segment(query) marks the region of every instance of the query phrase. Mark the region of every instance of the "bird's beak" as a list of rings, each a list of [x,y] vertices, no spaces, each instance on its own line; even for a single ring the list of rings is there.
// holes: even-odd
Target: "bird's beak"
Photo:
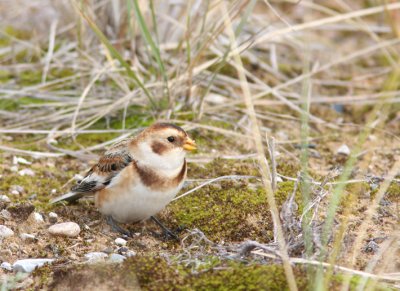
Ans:
[[[197,147],[195,141],[188,137],[185,140],[184,144],[183,146],[184,150],[189,151],[193,151],[197,149]]]

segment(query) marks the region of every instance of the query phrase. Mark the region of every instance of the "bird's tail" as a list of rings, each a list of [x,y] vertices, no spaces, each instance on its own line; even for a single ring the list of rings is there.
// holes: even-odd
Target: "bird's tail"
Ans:
[[[69,192],[63,195],[58,197],[51,200],[50,199],[50,204],[54,204],[63,201],[69,202],[73,202],[77,200],[78,200],[84,196],[85,194],[81,192]]]

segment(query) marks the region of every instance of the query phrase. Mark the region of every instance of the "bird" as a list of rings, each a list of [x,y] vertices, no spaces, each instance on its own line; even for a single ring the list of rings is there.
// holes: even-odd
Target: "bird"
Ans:
[[[159,122],[147,127],[136,136],[121,141],[113,145],[100,157],[98,161],[87,173],[82,180],[72,187],[70,192],[50,201],[51,205],[63,201],[72,202],[86,196],[95,196],[95,205],[105,217],[112,230],[130,236],[129,232],[118,225],[118,223],[131,223],[151,219],[160,226],[167,237],[177,238],[175,234],[163,225],[155,216],[169,204],[183,186],[187,173],[186,153],[197,149],[195,141],[180,127],[174,124]]]

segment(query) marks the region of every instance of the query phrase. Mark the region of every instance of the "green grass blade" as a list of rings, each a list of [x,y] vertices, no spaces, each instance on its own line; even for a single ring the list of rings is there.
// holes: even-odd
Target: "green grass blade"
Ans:
[[[101,42],[107,49],[110,52],[111,56],[118,60],[123,68],[125,69],[129,77],[133,79],[136,85],[140,87],[148,98],[154,108],[157,108],[156,104],[153,97],[141,81],[136,74],[131,68],[129,64],[125,61],[121,55],[117,50],[110,42],[104,34],[99,28],[96,24],[82,9],[78,8],[79,13],[87,22],[90,27],[97,36]]]
[[[170,99],[168,84],[168,79],[164,64],[161,57],[159,48],[154,41],[147,26],[142,13],[141,12],[139,5],[137,0],[133,0],[133,3],[134,7],[133,7],[137,20],[138,23],[142,33],[154,56],[161,72],[163,79],[165,83],[165,88],[167,97],[170,101]],[[154,18],[154,10],[152,13]],[[151,8],[153,8],[152,5]]]

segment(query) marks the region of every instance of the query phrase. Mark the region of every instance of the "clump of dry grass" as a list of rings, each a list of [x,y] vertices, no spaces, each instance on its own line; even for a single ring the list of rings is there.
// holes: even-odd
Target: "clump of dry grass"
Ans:
[[[275,241],[268,246],[252,243],[252,254],[271,258],[284,264],[286,276],[291,290],[297,290],[291,264],[314,265],[318,270],[309,269],[310,287],[319,290],[328,290],[333,271],[349,274],[344,281],[342,290],[349,290],[351,275],[393,282],[399,282],[398,274],[385,274],[390,259],[399,246],[393,242],[399,235],[398,224],[393,227],[386,244],[371,258],[366,266],[360,266],[357,260],[367,236],[369,224],[378,213],[379,204],[393,181],[398,182],[399,120],[399,28],[398,23],[400,3],[392,2],[371,7],[366,1],[319,3],[308,1],[149,1],[83,1],[31,2],[35,17],[28,8],[21,9],[23,1],[13,2],[5,15],[0,8],[5,24],[1,32],[0,95],[0,132],[9,136],[25,134],[40,135],[50,151],[45,152],[2,144],[0,150],[22,154],[52,157],[68,155],[87,160],[94,157],[93,152],[133,133],[132,129],[145,126],[156,119],[170,120],[197,132],[206,132],[236,140],[243,150],[232,149],[223,154],[234,159],[241,159],[244,152],[257,160],[274,222]],[[360,196],[347,200],[346,184],[367,182],[367,173],[381,178],[378,191],[365,211],[357,213],[364,221],[352,235],[353,246],[342,245],[353,222],[349,218],[357,207]],[[324,141],[333,141],[338,144],[351,142],[353,151],[342,165],[338,177],[324,179],[332,170],[315,159],[315,155],[325,151]],[[303,196],[302,214],[294,201],[295,190],[281,209],[276,206],[275,197],[278,176],[295,181]],[[299,165],[299,172],[288,176],[276,171],[279,154]],[[378,167],[362,164],[359,158],[381,152],[394,157]],[[383,148],[364,148],[375,134],[388,139]],[[80,135],[100,134],[100,145],[87,145],[79,141]],[[205,151],[198,156],[197,163],[210,158],[211,154]],[[358,290],[374,288],[360,280]],[[312,179],[311,171],[319,167],[319,178]],[[66,148],[63,144],[64,139],[71,139],[73,146]],[[200,186],[225,178],[234,179],[238,176],[229,176],[215,179]],[[272,145],[265,136],[276,138]],[[30,19],[33,24],[15,20]],[[316,143],[322,148],[314,150],[312,144]],[[181,196],[190,195],[191,190]]]

